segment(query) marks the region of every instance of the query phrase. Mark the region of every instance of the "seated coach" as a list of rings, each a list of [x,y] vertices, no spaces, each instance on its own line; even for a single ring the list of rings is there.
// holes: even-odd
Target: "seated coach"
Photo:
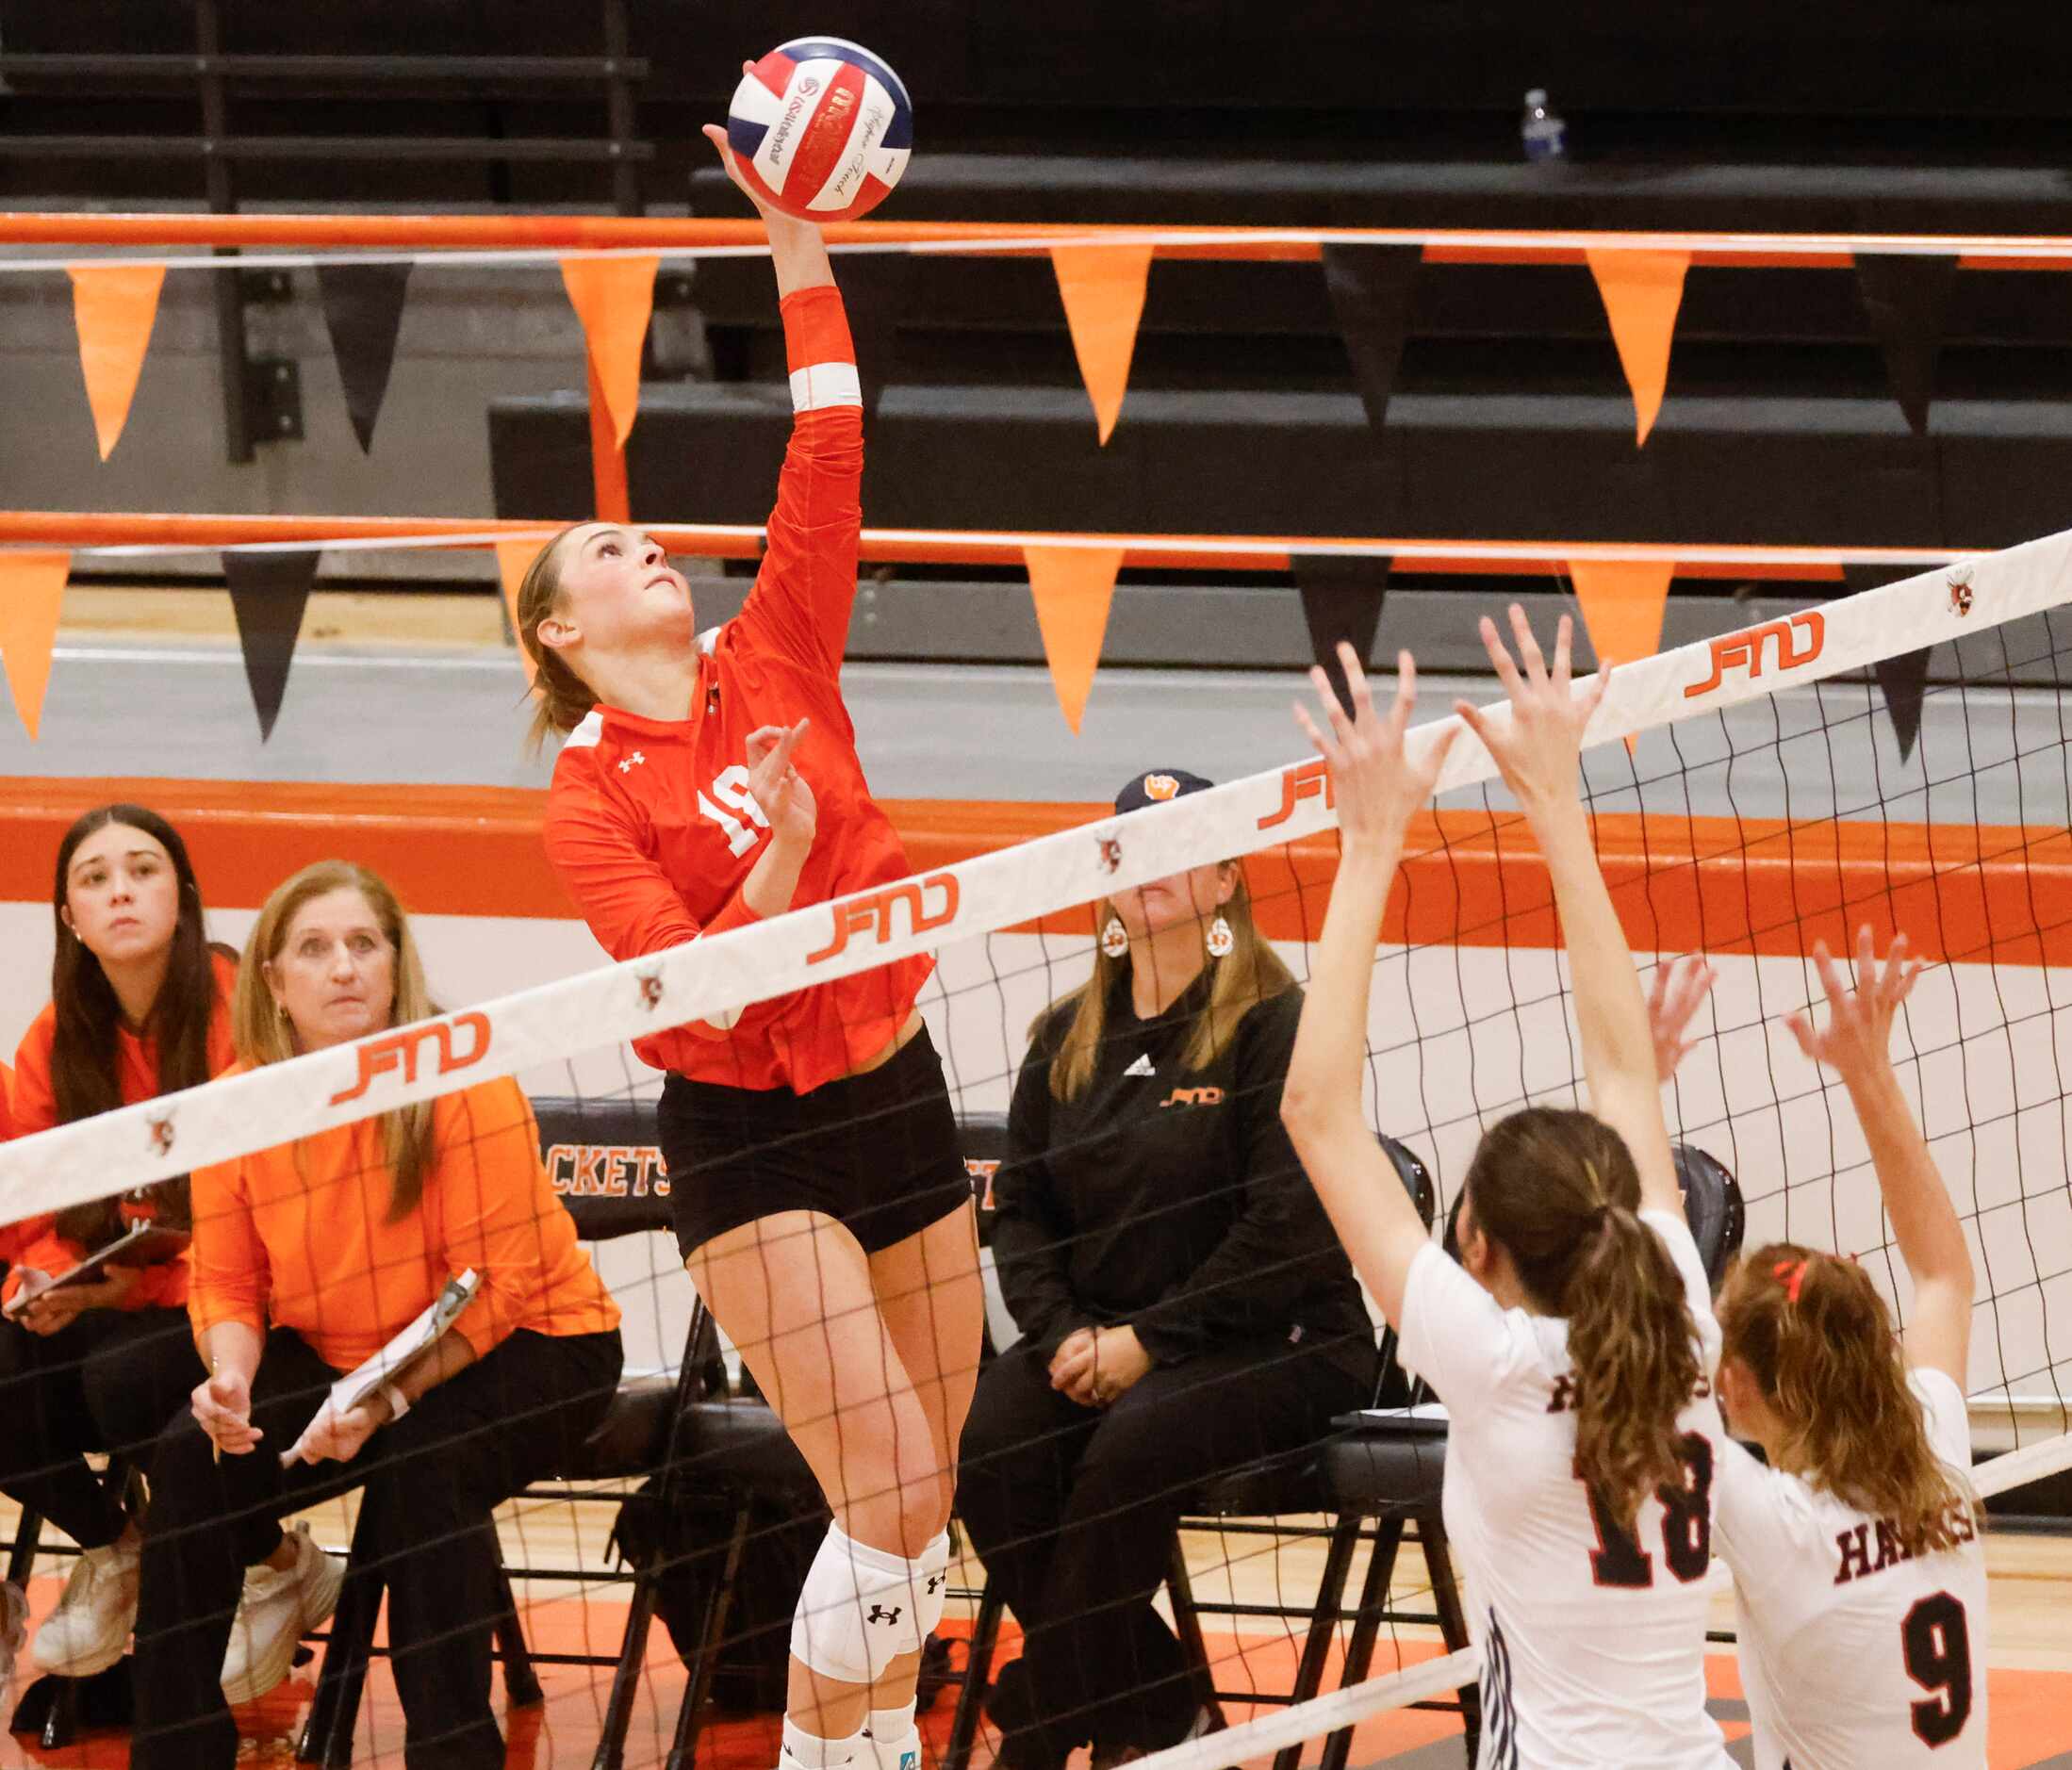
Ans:
[[[1279,1124],[1278,1107],[1302,998],[1290,971],[1256,931],[1240,863],[1207,864],[1118,893],[1095,911],[1102,930],[1091,981],[1054,1003],[1035,1023],[1011,1106],[1008,1155],[995,1181],[995,1253],[1004,1297],[1023,1337],[983,1371],[963,1439],[958,1503],[973,1544],[1025,1631],[1024,1658],[1003,1668],[989,1703],[1011,1770],[1051,1770],[1091,1738],[1097,1766],[1122,1762],[1190,1737],[1205,1718],[1178,1641],[1152,1606],[1189,1494],[1207,1478],[1319,1438],[1334,1416],[1365,1403],[1374,1373],[1374,1333],[1353,1273]],[[1207,788],[1209,781],[1167,769],[1137,776],[1115,801],[1121,813]]]

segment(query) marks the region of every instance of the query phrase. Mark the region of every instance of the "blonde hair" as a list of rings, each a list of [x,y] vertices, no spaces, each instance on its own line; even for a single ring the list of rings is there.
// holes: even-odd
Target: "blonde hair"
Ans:
[[[1891,1523],[1909,1553],[1949,1549],[1968,1539],[1959,1522],[1975,1511],[1975,1501],[1961,1475],[1935,1455],[1890,1317],[1868,1274],[1855,1263],[1791,1243],[1773,1243],[1745,1256],[1729,1276],[1718,1304],[1723,1353],[1744,1364],[1786,1430],[1784,1462],[1856,1511]]]
[[[1687,1485],[1677,1418],[1703,1384],[1695,1326],[1680,1275],[1664,1244],[1637,1216],[1640,1201],[1638,1172],[1622,1137],[1588,1112],[1534,1106],[1511,1114],[1486,1130],[1469,1169],[1464,1189],[1476,1226],[1507,1252],[1528,1298],[1545,1314],[1566,1319],[1568,1349],[1575,1373],[1576,1471],[1622,1530],[1631,1531],[1641,1500],[1659,1488]]]
[[[586,522],[567,525],[543,546],[528,566],[516,596],[516,618],[518,638],[535,670],[534,706],[526,742],[529,754],[537,754],[550,733],[571,731],[597,703],[598,697],[567,661],[538,639],[538,625],[563,608],[559,551],[562,543]]]
[[[306,866],[277,887],[268,898],[247,942],[239,965],[234,1008],[234,1039],[239,1059],[252,1068],[297,1056],[291,1022],[274,1001],[263,968],[277,961],[296,916],[308,902],[340,890],[356,890],[364,896],[393,953],[393,999],[390,1024],[406,1024],[439,1013],[428,994],[421,961],[403,909],[387,883],[370,870],[348,860],[324,860]],[[393,1185],[387,1221],[394,1222],[409,1215],[419,1205],[432,1147],[433,1103],[421,1101],[381,1115],[382,1134]]]
[[[1181,1061],[1190,1073],[1209,1068],[1228,1046],[1245,1014],[1258,1003],[1296,987],[1292,974],[1257,930],[1242,862],[1224,862],[1237,870],[1233,895],[1217,910],[1230,926],[1233,949],[1222,959],[1210,959],[1210,1000],[1195,1022]],[[1073,1009],[1073,1016],[1049,1070],[1053,1098],[1069,1102],[1083,1093],[1093,1075],[1104,1030],[1107,1001],[1129,962],[1126,953],[1111,957],[1096,944],[1093,973],[1086,983],[1054,1002],[1029,1028],[1032,1039],[1050,1017]],[[1094,908],[1096,933],[1113,911],[1105,898]]]

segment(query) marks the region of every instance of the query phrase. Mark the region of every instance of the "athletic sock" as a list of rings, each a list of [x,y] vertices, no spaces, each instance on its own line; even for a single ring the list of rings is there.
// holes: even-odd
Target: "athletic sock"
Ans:
[[[912,1699],[899,1708],[870,1710],[864,1757],[875,1759],[876,1770],[920,1770],[920,1742],[916,1725],[917,1703]]]
[[[782,1725],[779,1770],[835,1770],[856,1759],[862,1748],[863,1737],[861,1729],[839,1738],[824,1738],[807,1732],[787,1717]]]

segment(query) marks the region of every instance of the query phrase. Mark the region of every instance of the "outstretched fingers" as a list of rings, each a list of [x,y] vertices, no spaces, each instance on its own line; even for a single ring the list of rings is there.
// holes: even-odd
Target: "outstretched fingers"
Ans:
[[[1521,605],[1514,601],[1509,607],[1508,614],[1514,641],[1526,680],[1536,684],[1546,680],[1547,672],[1543,654]]]
[[[1343,752],[1334,736],[1328,734],[1319,727],[1306,707],[1298,700],[1293,705],[1293,714],[1298,725],[1317,751],[1329,764],[1336,766]]]
[[[1511,698],[1516,699],[1522,691],[1523,680],[1492,618],[1485,615],[1478,622],[1478,630],[1497,679]]]

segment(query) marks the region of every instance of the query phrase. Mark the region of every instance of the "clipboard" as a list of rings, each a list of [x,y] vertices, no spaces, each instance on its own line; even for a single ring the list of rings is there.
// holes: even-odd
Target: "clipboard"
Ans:
[[[109,1267],[143,1267],[168,1263],[186,1252],[192,1238],[189,1231],[162,1227],[150,1222],[139,1222],[118,1239],[90,1254],[33,1294],[41,1296],[73,1287],[103,1281]],[[4,1307],[7,1318],[15,1319],[33,1298],[19,1293]]]
[[[343,1413],[362,1404],[425,1357],[478,1295],[482,1281],[472,1268],[448,1280],[432,1304],[374,1354],[333,1384],[327,1403],[334,1413]],[[280,1453],[283,1467],[294,1460],[302,1440],[298,1436],[297,1445]]]

